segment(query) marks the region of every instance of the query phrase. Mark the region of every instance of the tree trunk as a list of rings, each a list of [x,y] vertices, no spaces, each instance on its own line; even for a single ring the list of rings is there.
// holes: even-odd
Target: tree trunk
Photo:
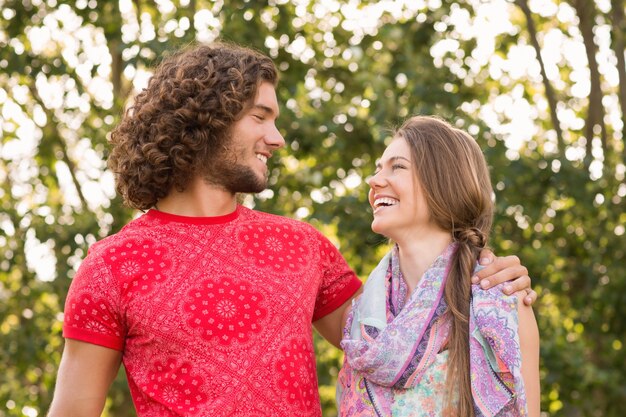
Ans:
[[[106,37],[108,49],[112,59],[111,66],[111,81],[113,85],[114,101],[124,100],[126,96],[123,84],[123,75],[124,65],[122,53],[124,46],[121,30],[122,18],[119,8],[118,2],[109,2],[104,9],[102,15],[105,22],[103,25],[105,38]]]
[[[594,35],[593,31],[596,12],[593,2],[586,0],[574,0],[573,5],[579,18],[579,27],[581,31],[586,52],[590,74],[590,91],[588,107],[588,112],[585,129],[585,135],[587,142],[587,154],[585,158],[587,164],[590,164],[592,160],[592,142],[595,132],[596,125],[600,127],[600,136],[605,159],[607,160],[609,148],[608,149],[606,126],[604,122],[604,110],[602,100],[602,94],[599,70],[596,58],[597,50],[598,49],[594,41]]]
[[[612,0],[612,12],[611,16],[612,24],[612,47],[617,58],[617,68],[619,79],[619,87],[618,94],[622,117],[622,140],[624,143],[624,133],[626,133],[626,68],[625,51],[626,47],[624,37],[626,30],[626,22],[624,18],[624,5],[623,0]],[[622,164],[626,158],[626,147],[623,147]]]
[[[195,40],[196,38],[195,17],[195,15],[197,11],[197,5],[196,0],[190,0],[189,6],[188,7],[190,23],[190,38]]]

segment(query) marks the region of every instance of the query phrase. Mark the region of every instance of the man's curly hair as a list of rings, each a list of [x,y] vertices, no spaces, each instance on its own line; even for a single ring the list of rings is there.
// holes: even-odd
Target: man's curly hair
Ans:
[[[115,175],[116,189],[128,206],[146,211],[172,190],[183,191],[204,165],[225,146],[230,128],[252,102],[262,81],[277,84],[278,74],[275,65],[270,58],[250,49],[227,43],[217,43],[209,45],[202,45],[183,50],[167,58],[157,67],[146,88],[138,94],[133,104],[125,113],[120,123],[111,133],[112,150],[108,160],[108,165]]]

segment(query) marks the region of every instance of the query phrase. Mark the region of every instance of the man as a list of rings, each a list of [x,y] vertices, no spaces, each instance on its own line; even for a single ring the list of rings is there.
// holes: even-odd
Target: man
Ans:
[[[65,306],[64,334],[66,341],[50,416],[99,416],[109,387],[123,360],[138,416],[320,416],[311,324],[336,347],[340,342],[342,313],[362,285],[333,245],[311,226],[294,220],[250,210],[237,204],[237,193],[261,192],[267,185],[267,160],[286,143],[275,125],[279,112],[275,91],[278,73],[269,57],[231,44],[194,47],[164,60],[111,136],[112,148],[109,164],[116,176],[117,189],[129,206],[148,211],[115,234],[93,245],[73,281]],[[529,286],[526,271],[515,258],[496,261],[480,274],[494,283],[524,275],[510,285],[515,289]]]

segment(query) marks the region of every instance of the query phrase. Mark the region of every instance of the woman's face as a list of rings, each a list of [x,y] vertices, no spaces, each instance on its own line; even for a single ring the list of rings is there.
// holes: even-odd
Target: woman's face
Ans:
[[[367,181],[370,187],[369,200],[374,216],[372,224],[372,231],[384,235],[394,240],[398,240],[406,233],[410,234],[431,224],[428,207],[421,187],[415,178],[415,166],[412,160],[410,149],[405,139],[397,136],[386,149],[376,165],[376,173]]]

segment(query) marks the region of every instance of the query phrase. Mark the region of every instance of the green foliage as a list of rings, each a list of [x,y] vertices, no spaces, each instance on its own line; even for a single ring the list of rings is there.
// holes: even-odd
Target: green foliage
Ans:
[[[476,27],[484,24],[476,1],[442,1],[440,7],[407,4],[395,10],[367,0],[341,6],[339,2],[174,1],[170,9],[162,2],[120,1],[0,0],[0,185],[0,358],[5,370],[0,377],[0,416],[43,415],[49,405],[63,345],[61,330],[63,303],[74,272],[91,243],[117,230],[133,216],[114,195],[110,173],[105,170],[107,134],[118,120],[130,95],[142,87],[142,75],[168,51],[194,41],[221,38],[254,47],[273,57],[282,73],[278,93],[281,109],[280,127],[288,142],[271,172],[270,190],[245,200],[255,208],[302,219],[313,224],[336,242],[352,267],[364,279],[386,249],[384,239],[371,233],[365,179],[369,175],[391,129],[411,114],[439,114],[471,132],[482,146],[492,169],[497,208],[492,244],[496,254],[517,254],[529,270],[540,297],[535,307],[541,332],[542,378],[542,408],[548,416],[621,416],[621,400],[626,397],[624,353],[626,301],[624,142],[615,82],[603,81],[608,139],[600,146],[600,134],[585,139],[587,114],[594,104],[574,90],[578,75],[565,54],[553,62],[550,80],[555,88],[566,148],[555,149],[555,130],[545,100],[545,85],[535,72],[516,74],[515,59],[523,46],[533,44],[523,14],[513,2],[500,1],[512,26],[493,35],[493,50],[484,57],[485,43],[450,16],[466,16]],[[343,355],[316,335],[320,389],[325,416],[335,414],[334,385]],[[557,1],[562,17],[535,15],[540,41],[559,33],[569,40],[578,37],[575,19],[565,19],[573,9]],[[105,412],[109,416],[132,416],[134,412],[122,370],[110,393]],[[521,104],[531,109],[533,131],[520,147],[506,141],[516,133],[512,124],[521,117],[509,108]],[[594,26],[612,19],[598,11]]]

